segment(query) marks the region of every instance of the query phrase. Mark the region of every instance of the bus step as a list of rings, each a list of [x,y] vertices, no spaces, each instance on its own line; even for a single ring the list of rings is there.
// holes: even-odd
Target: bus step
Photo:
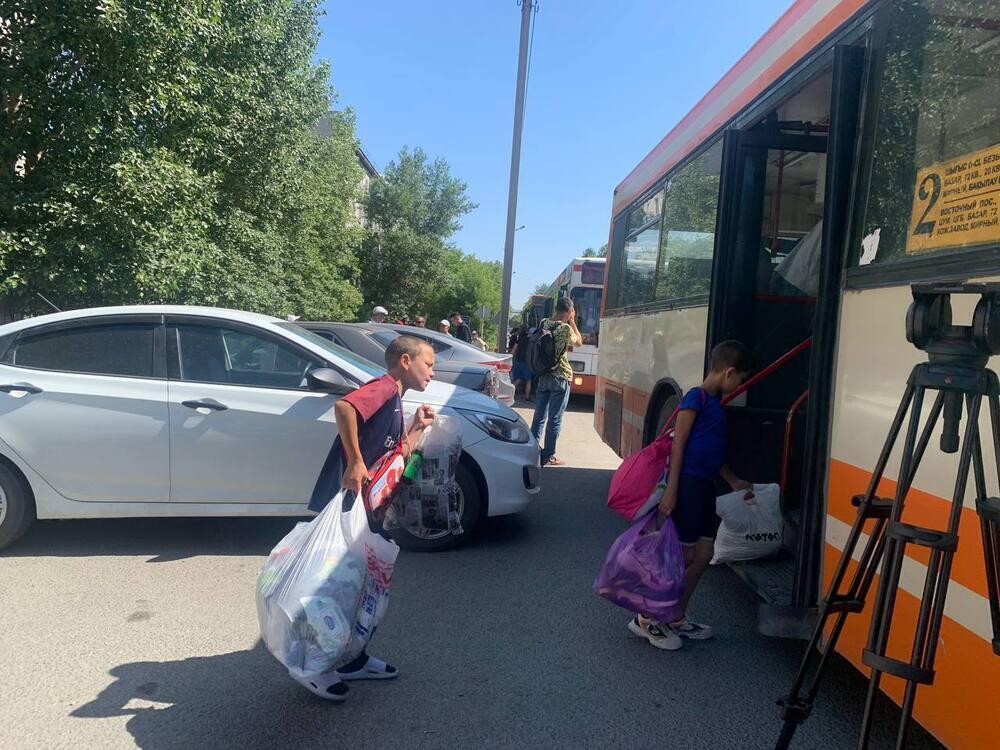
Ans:
[[[754,590],[757,595],[767,604],[782,606],[790,605],[795,566],[794,557],[785,548],[777,558],[728,563],[729,567]]]

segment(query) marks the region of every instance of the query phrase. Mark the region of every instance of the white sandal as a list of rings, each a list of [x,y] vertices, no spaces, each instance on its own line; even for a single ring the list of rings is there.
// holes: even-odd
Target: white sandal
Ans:
[[[315,677],[304,677],[289,671],[290,676],[297,682],[314,694],[323,699],[335,702],[344,702],[347,698],[349,689],[339,674],[335,672],[326,673]]]
[[[378,680],[393,679],[399,677],[399,672],[397,668],[373,656],[369,656],[367,661],[361,669],[355,671],[347,672],[338,671],[337,673],[341,679],[345,681],[362,680]]]

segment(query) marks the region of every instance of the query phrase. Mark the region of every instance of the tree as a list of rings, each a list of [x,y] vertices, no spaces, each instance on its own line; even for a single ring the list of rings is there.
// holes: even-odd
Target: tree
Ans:
[[[440,158],[430,161],[421,148],[410,150],[404,147],[396,159],[386,167],[382,180],[373,181],[364,205],[371,226],[360,250],[360,281],[366,309],[381,304],[394,316],[410,317],[425,310],[449,288],[449,261],[456,259],[447,240],[461,227],[459,219],[477,206],[466,195],[466,184],[452,176],[447,162]]]
[[[605,244],[596,250],[591,247],[586,248],[582,253],[582,257],[587,258],[598,258],[596,257],[604,258],[607,254],[607,245]]]
[[[494,344],[495,331],[491,331],[489,318],[499,311],[502,280],[502,264],[498,261],[485,261],[450,247],[445,252],[446,279],[439,288],[435,296],[429,301],[428,308],[436,319],[442,319],[455,310],[470,316],[473,328],[478,330],[484,339]],[[477,311],[484,306],[490,309],[491,315],[485,319],[479,316]]]
[[[329,69],[313,61],[318,37],[318,0],[157,0],[68,0],[58,3],[16,1],[0,23],[0,106],[6,131],[0,147],[0,276],[4,290],[19,299],[25,313],[37,308],[36,291],[65,307],[132,302],[191,302],[226,305],[279,314],[293,312],[325,317],[352,316],[361,299],[352,280],[356,273],[355,247],[361,236],[349,220],[361,174],[355,160],[353,120],[342,115],[330,139],[320,140],[311,129],[330,107]]]

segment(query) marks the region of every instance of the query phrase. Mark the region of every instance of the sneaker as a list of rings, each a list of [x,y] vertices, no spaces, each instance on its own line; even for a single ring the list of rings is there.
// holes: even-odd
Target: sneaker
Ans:
[[[375,657],[369,656],[366,662],[360,669],[348,672],[338,670],[337,674],[343,681],[360,680],[378,680],[393,679],[399,677],[399,672],[397,668]]]
[[[651,621],[642,622],[637,615],[628,623],[628,629],[635,635],[645,639],[654,647],[664,650],[678,650],[683,646],[680,638],[669,630],[661,627],[658,623]]]
[[[695,640],[706,640],[712,638],[713,634],[713,630],[711,626],[693,622],[685,618],[684,619],[667,625],[670,631],[680,637]]]

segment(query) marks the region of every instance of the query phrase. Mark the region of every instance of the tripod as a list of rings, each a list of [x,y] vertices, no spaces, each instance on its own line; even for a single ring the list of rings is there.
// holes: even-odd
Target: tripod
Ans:
[[[994,453],[1000,477],[1000,378],[986,367],[989,356],[1000,350],[1000,284],[963,285],[913,285],[914,302],[907,313],[907,339],[928,353],[928,361],[913,367],[866,492],[852,499],[858,511],[826,595],[819,608],[817,625],[789,694],[780,701],[784,724],[775,750],[787,750],[799,724],[809,717],[823,676],[849,614],[861,613],[880,563],[882,567],[863,662],[871,671],[858,748],[868,748],[874,719],[874,705],[882,676],[888,673],[906,682],[895,748],[905,748],[918,685],[934,682],[934,663],[953,557],[959,541],[957,532],[970,471],[974,474],[977,513],[980,519],[993,627],[993,651],[1000,656],[1000,499],[988,497],[978,420],[984,397],[988,403]],[[943,531],[902,522],[906,497],[942,414],[944,423],[939,447],[943,453],[959,453],[957,472],[947,526]],[[929,549],[929,558],[909,661],[892,657],[887,654],[901,572],[909,544]],[[908,412],[909,416],[896,491],[892,500],[875,496]],[[951,326],[950,294],[981,294],[971,326]],[[854,574],[845,588],[849,565],[868,524],[870,528]],[[925,394],[936,393],[922,430],[920,426]],[[958,433],[963,410],[967,418],[961,444]]]

